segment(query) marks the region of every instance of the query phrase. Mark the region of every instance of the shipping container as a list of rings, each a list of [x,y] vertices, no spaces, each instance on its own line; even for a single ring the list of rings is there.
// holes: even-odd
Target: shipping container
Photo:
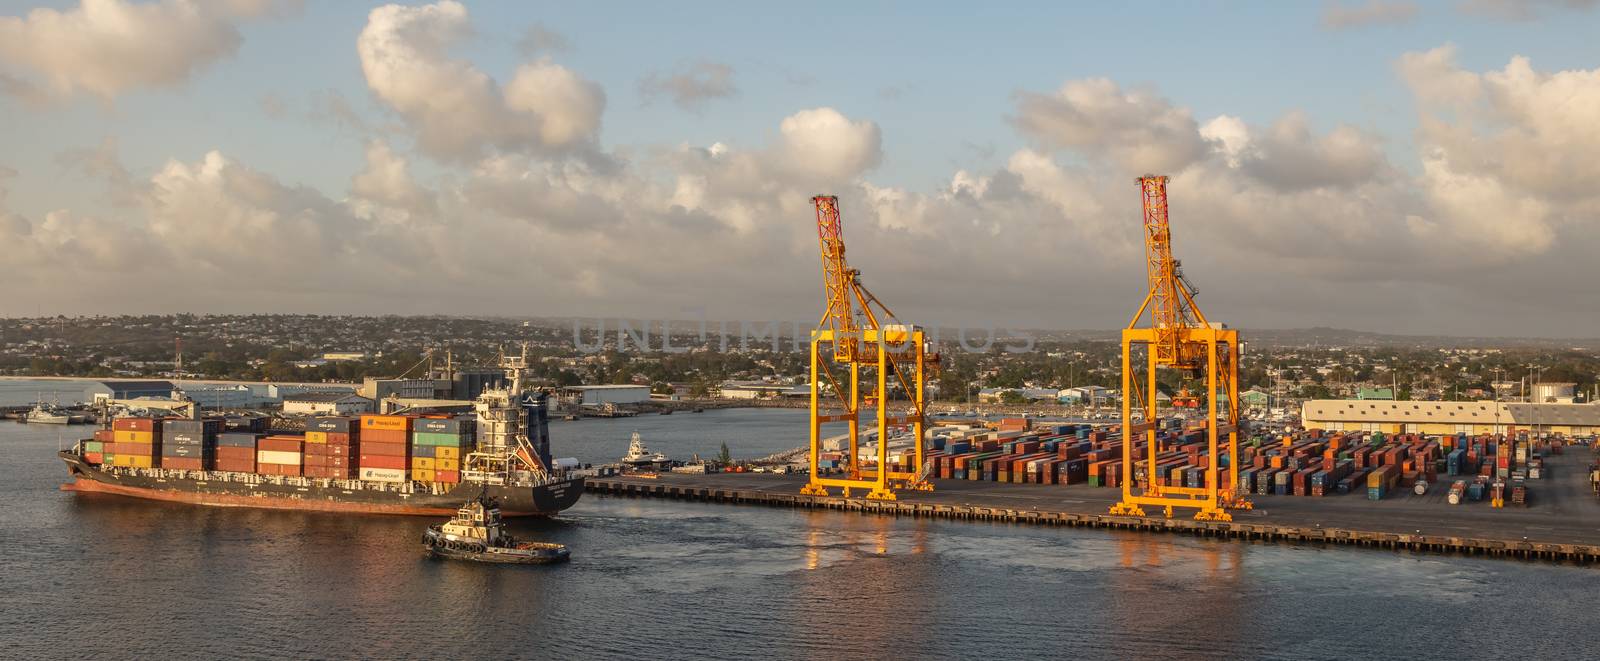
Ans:
[[[408,481],[405,469],[393,469],[362,466],[359,472],[359,479],[382,482],[401,483]]]
[[[256,463],[261,464],[292,465],[297,466],[301,465],[302,455],[298,452],[294,452],[271,450],[259,450],[256,454]]]
[[[360,420],[360,428],[363,435],[369,431],[389,431],[410,432],[414,418],[409,416],[387,415],[361,415]]]
[[[416,433],[434,433],[461,436],[469,436],[475,433],[475,420],[467,417],[445,418],[421,418],[413,421],[411,430]]]
[[[369,468],[396,469],[401,470],[409,468],[409,460],[404,456],[378,455],[370,455],[363,453],[359,459],[359,466],[364,469]]]
[[[311,417],[306,424],[308,435],[313,431],[324,434],[329,433],[337,433],[349,435],[356,434],[361,427],[360,419],[351,417]]]
[[[243,432],[225,432],[217,435],[217,445],[220,447],[238,447],[255,449],[259,440],[265,436],[263,434]]]
[[[303,438],[298,436],[267,436],[259,440],[256,446],[258,450],[293,453],[298,454],[303,452],[304,444]]]

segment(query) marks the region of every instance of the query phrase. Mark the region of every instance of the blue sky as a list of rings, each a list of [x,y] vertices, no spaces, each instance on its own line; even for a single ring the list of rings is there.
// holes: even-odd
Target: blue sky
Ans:
[[[1047,152],[1057,167],[1122,176],[1096,153],[1018,129],[1019,94],[1053,95],[1067,82],[1106,77],[1125,90],[1148,90],[1201,125],[1224,114],[1264,128],[1293,111],[1303,112],[1314,138],[1346,125],[1362,130],[1392,167],[1410,177],[1423,177],[1422,156],[1437,146],[1438,135],[1419,143],[1417,94],[1396,68],[1403,55],[1454,45],[1453,67],[1478,76],[1504,69],[1515,55],[1527,57],[1542,75],[1600,67],[1600,12],[1536,2],[1522,18],[1472,2],[1369,2],[1191,2],[1160,5],[1021,3],[978,8],[952,3],[606,3],[467,2],[473,34],[448,51],[504,86],[529,59],[544,57],[603,89],[605,102],[595,140],[597,151],[632,162],[651,150],[722,143],[736,152],[758,153],[781,140],[779,122],[805,108],[831,108],[851,120],[871,122],[882,136],[875,165],[846,177],[870,191],[887,188],[925,195],[949,188],[954,172],[996,173],[1029,148]],[[365,146],[380,140],[395,151],[419,187],[442,195],[476,176],[474,167],[417,150],[413,120],[372,89],[355,46],[376,4],[314,1],[273,12],[245,12],[225,18],[243,38],[232,53],[196,61],[191,74],[156,84],[129,84],[112,96],[65,92],[43,100],[0,92],[0,164],[17,173],[1,181],[8,211],[35,226],[58,209],[136,224],[156,221],[106,193],[106,184],[62,155],[115,140],[115,156],[137,183],[151,179],[170,161],[196,163],[213,150],[288,187],[309,186],[334,203],[349,201],[352,178],[368,164]],[[642,94],[639,81],[698,63],[729,66],[737,91],[691,110]],[[1325,24],[1334,8],[1393,8],[1411,18],[1335,28]],[[571,48],[529,56],[517,43],[536,24],[560,34]],[[365,126],[353,127],[309,115],[330,92],[347,101]],[[0,15],[23,18],[36,6],[76,12],[77,2],[4,2]],[[48,79],[13,52],[7,75]],[[1452,275],[1406,273],[1429,287],[1449,287]],[[669,181],[679,170],[640,170],[638,181]],[[1450,118],[1456,110],[1440,106],[1436,116]],[[1398,203],[1394,219],[1413,214]]]

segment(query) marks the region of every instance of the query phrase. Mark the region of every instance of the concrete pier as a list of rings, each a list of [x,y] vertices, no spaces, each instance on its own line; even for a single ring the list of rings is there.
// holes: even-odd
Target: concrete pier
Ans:
[[[936,480],[934,492],[902,492],[898,501],[874,501],[858,498],[804,496],[798,493],[805,478],[764,474],[663,475],[650,479],[634,477],[589,478],[588,491],[613,496],[661,498],[745,505],[824,509],[888,516],[924,517],[1039,525],[1111,528],[1253,541],[1348,545],[1378,549],[1586,563],[1600,560],[1600,504],[1587,487],[1587,458],[1570,455],[1549,461],[1550,479],[1530,481],[1531,506],[1491,509],[1487,500],[1449,506],[1445,497],[1448,481],[1433,486],[1425,496],[1401,494],[1382,501],[1368,501],[1363,492],[1320,497],[1252,496],[1256,510],[1236,512],[1234,522],[1197,522],[1181,511],[1170,520],[1162,516],[1126,517],[1105,514],[1120,492],[1107,488]]]

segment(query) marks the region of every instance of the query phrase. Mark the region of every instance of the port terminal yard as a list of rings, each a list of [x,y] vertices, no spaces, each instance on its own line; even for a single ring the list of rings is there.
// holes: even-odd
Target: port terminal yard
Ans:
[[[799,494],[806,476],[740,473],[628,475],[587,479],[587,491],[607,496],[659,498],[729,504],[832,510],[862,514],[1173,533],[1238,541],[1344,545],[1388,550],[1589,563],[1600,562],[1600,505],[1589,483],[1587,452],[1550,457],[1548,473],[1526,507],[1491,508],[1487,500],[1449,505],[1445,485],[1435,485],[1421,496],[1407,492],[1375,502],[1355,493],[1320,497],[1256,496],[1255,510],[1238,513],[1232,522],[1200,521],[1185,517],[1108,515],[1108,508],[1120,498],[1121,490],[1080,485],[1064,486],[933,479],[934,491],[901,492],[899,501],[887,501]]]

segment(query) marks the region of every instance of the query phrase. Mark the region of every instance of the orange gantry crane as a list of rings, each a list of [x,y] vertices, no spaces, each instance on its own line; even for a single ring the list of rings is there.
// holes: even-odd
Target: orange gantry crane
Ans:
[[[933,490],[924,473],[925,411],[925,377],[929,365],[937,362],[937,355],[929,355],[922,329],[902,323],[860,283],[859,272],[847,265],[837,196],[814,196],[827,307],[810,339],[810,410],[809,481],[802,489],[803,494],[828,495],[828,487],[842,487],[844,497],[850,497],[852,489],[866,489],[868,499],[895,500],[894,488]],[[841,477],[823,477],[818,473],[821,425],[832,422],[848,423],[848,453]],[[866,404],[875,409],[877,446],[875,467],[864,469],[859,458],[861,413],[863,408],[862,378],[865,367],[874,382]],[[915,446],[913,462],[894,471],[889,461],[888,444],[893,429],[909,425]],[[833,364],[844,365],[848,373],[847,385],[834,376]],[[891,400],[891,383],[898,386],[905,399]],[[891,408],[897,400],[905,406],[891,415]],[[831,351],[824,351],[825,344],[831,344]]]
[[[1240,350],[1238,332],[1209,322],[1194,302],[1196,291],[1182,275],[1181,264],[1172,257],[1167,198],[1168,177],[1149,175],[1137,179],[1142,194],[1143,222],[1147,272],[1150,289],[1139,309],[1122,333],[1122,500],[1111,507],[1111,514],[1145,516],[1143,505],[1162,507],[1169,518],[1174,507],[1197,508],[1196,520],[1231,521],[1228,509],[1250,509],[1250,503],[1240,498],[1238,488],[1239,393],[1238,384]],[[1163,369],[1178,370],[1182,379],[1205,379],[1204,421],[1209,449],[1202,486],[1168,485],[1157,473],[1158,440],[1157,371]],[[1144,379],[1136,379],[1133,357],[1135,344],[1144,346],[1147,362]],[[1185,387],[1174,404],[1198,404]],[[1135,398],[1143,415],[1139,423],[1132,420]],[[1136,469],[1136,455],[1147,463],[1141,475]],[[1225,471],[1219,466],[1224,451],[1228,459]],[[1148,310],[1150,326],[1139,327]]]

